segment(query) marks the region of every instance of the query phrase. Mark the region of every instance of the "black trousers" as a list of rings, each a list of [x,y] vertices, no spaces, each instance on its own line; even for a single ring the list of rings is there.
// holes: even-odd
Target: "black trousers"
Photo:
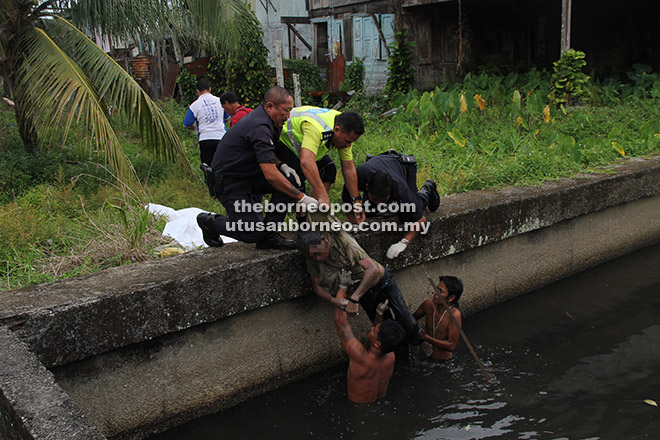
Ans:
[[[216,149],[219,143],[219,140],[216,139],[212,140],[207,140],[199,141],[200,155],[201,159],[201,163],[205,163],[210,166],[212,162]]]
[[[275,149],[276,156],[289,166],[294,169],[301,179],[301,186],[299,189],[303,192],[305,192],[304,184],[306,179],[301,167],[300,160],[284,143],[278,142]],[[333,160],[327,154],[320,159],[316,161],[317,168],[322,182],[328,182],[332,185],[336,180],[337,172],[337,168]]]
[[[360,304],[370,318],[372,322],[375,322],[377,305],[389,299],[390,310],[385,315],[385,319],[391,318],[390,311],[394,313],[394,318],[401,324],[406,334],[405,343],[416,345],[421,342],[419,336],[421,329],[417,321],[406,305],[402,293],[395,280],[392,273],[386,267],[378,284],[365,293],[360,300]]]
[[[257,176],[239,178],[217,175],[215,177],[215,186],[216,196],[225,208],[227,215],[215,215],[214,220],[215,229],[218,234],[227,236],[246,243],[253,243],[263,239],[266,235],[274,234],[278,224],[283,221],[288,211],[286,207],[295,202],[292,198],[277,190],[267,182],[262,173]],[[261,210],[263,197],[267,194],[272,194],[269,205],[274,208],[280,208],[268,213],[264,216]]]

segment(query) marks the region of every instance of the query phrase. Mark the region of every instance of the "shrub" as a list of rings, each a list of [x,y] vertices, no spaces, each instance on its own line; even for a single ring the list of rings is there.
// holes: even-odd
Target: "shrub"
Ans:
[[[548,96],[552,103],[563,104],[574,104],[580,99],[586,96],[587,92],[587,87],[590,77],[581,70],[586,66],[585,55],[583,52],[570,49],[563,54],[559,60],[553,63],[553,83]]]
[[[209,61],[209,77],[214,82],[218,97],[223,91],[232,90],[237,94],[241,103],[246,106],[254,108],[262,103],[264,94],[271,84],[272,71],[267,61],[268,50],[263,43],[261,29],[257,29],[246,35],[244,50],[239,53],[225,53],[215,54]]]
[[[320,105],[320,100],[308,94],[311,91],[325,91],[326,87],[320,70],[316,64],[310,60],[289,59],[285,59],[283,63],[285,68],[289,69],[292,74],[298,74],[300,83],[301,93],[301,101],[303,105]],[[294,91],[293,81],[291,78],[285,81],[285,88],[292,92]]]
[[[411,66],[413,59],[413,55],[410,48],[416,44],[407,41],[407,31],[403,30],[395,33],[395,39],[391,46],[391,54],[388,60],[388,76],[386,88],[386,92],[391,95],[399,93],[407,93],[412,87],[414,80],[414,72]]]
[[[362,59],[357,56],[354,61],[347,66],[345,76],[347,84],[350,90],[354,90],[357,92],[363,91],[365,72],[365,68],[364,63]]]
[[[181,88],[183,101],[187,104],[194,102],[197,98],[197,94],[196,90],[197,84],[197,80],[196,76],[184,68],[180,72],[177,77],[177,81]]]

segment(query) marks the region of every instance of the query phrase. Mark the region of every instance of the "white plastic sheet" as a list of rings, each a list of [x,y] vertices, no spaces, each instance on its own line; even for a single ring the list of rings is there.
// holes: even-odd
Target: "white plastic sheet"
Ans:
[[[189,250],[196,249],[200,247],[207,247],[203,240],[202,232],[197,223],[196,218],[198,214],[205,211],[194,207],[177,210],[161,205],[151,203],[147,205],[148,212],[163,216],[167,218],[167,222],[162,235],[173,239],[177,242],[184,248]],[[224,236],[220,236],[225,244],[236,242],[237,240]]]

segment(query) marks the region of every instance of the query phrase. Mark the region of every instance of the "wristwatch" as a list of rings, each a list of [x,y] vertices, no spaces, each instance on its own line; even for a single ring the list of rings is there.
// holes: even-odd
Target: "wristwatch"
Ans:
[[[352,197],[351,198],[351,202],[362,201],[362,198],[360,194],[356,195],[358,196]]]

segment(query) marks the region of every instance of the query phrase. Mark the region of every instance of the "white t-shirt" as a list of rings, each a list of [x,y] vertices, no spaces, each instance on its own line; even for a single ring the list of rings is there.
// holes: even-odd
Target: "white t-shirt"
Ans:
[[[206,93],[198,97],[198,99],[190,105],[184,124],[190,121],[192,116],[197,123],[198,141],[209,140],[220,140],[226,132],[226,128],[224,122],[227,116],[220,102],[220,99],[210,93]]]

